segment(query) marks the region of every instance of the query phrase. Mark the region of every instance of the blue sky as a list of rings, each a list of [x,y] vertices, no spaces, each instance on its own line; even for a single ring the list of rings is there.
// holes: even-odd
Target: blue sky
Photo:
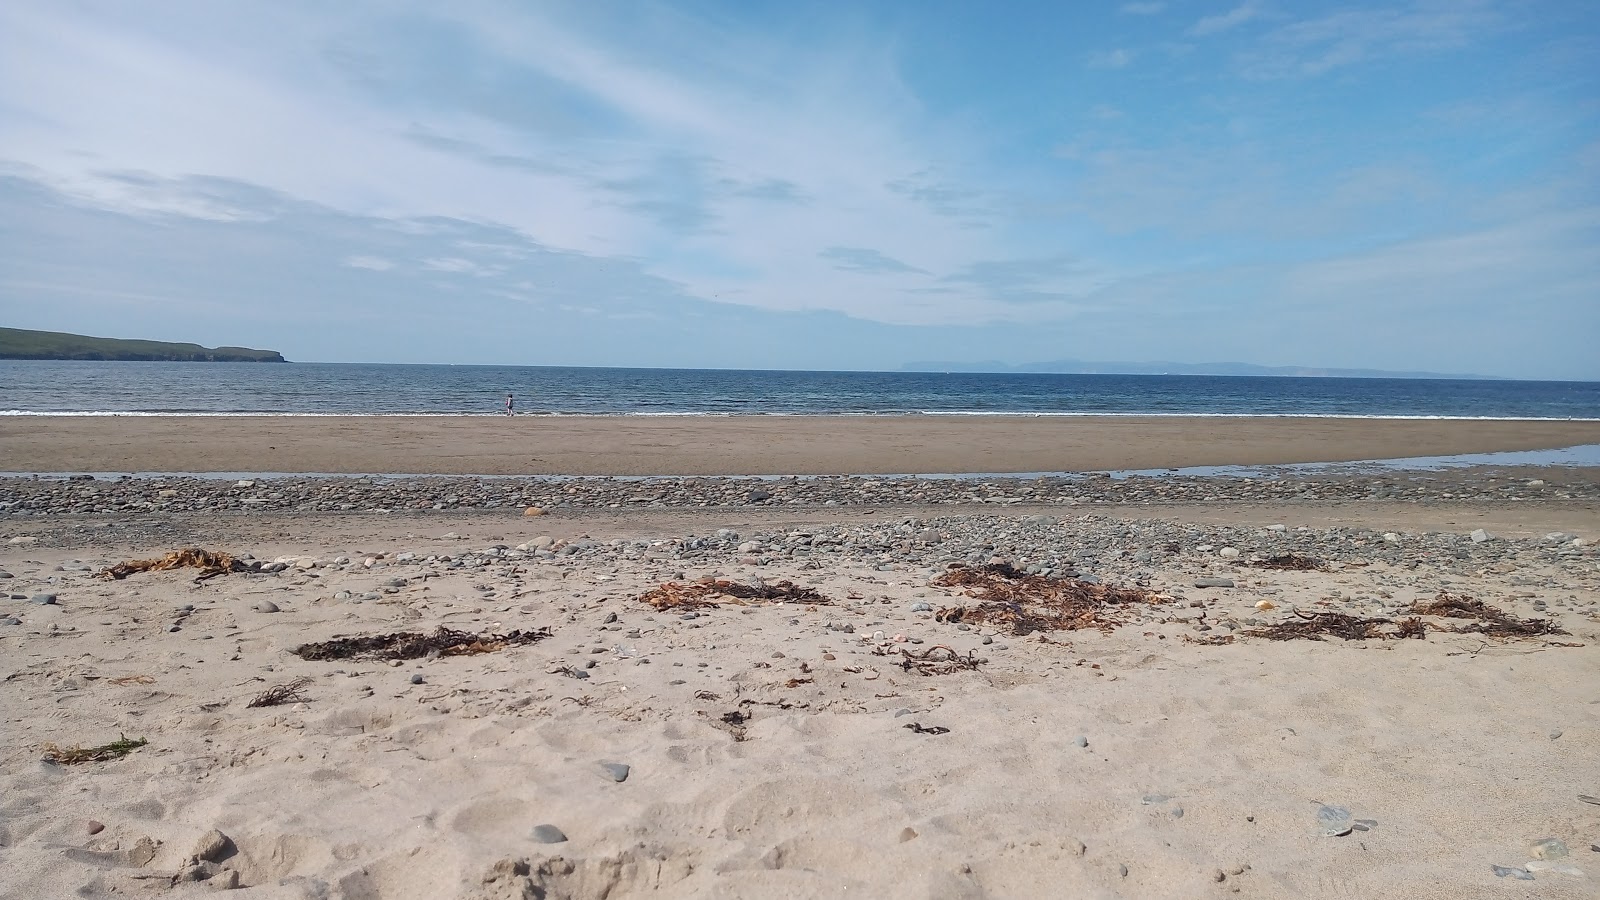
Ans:
[[[0,324],[83,333],[269,347],[298,360],[894,370],[909,361],[1161,360],[1426,370],[1600,380],[1600,7],[1591,2],[1460,0],[1344,4],[1192,0],[1090,3],[460,2],[13,2],[0,5]]]

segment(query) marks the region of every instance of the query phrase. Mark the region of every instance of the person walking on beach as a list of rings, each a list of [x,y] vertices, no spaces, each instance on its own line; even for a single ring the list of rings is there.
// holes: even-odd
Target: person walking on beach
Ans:
[[[505,400],[505,414],[509,416],[514,415],[514,394],[508,393]]]

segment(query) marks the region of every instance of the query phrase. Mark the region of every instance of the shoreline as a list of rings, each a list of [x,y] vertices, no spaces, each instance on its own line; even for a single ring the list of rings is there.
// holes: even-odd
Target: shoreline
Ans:
[[[1086,479],[1059,486],[1090,505],[995,504],[1053,484],[1017,482],[946,507],[893,508],[877,479],[834,479],[833,507],[753,504],[748,488],[699,478],[658,502],[731,506],[621,507],[635,486],[591,482],[544,516],[526,517],[496,483],[479,498],[499,508],[319,513],[325,483],[0,482],[11,498],[33,490],[50,508],[0,511],[0,567],[13,600],[0,615],[0,657],[10,662],[0,712],[14,732],[0,760],[0,790],[12,804],[0,895],[121,897],[175,884],[174,897],[239,887],[270,898],[357,894],[403,900],[548,896],[1046,897],[1436,898],[1487,895],[1516,871],[1549,900],[1589,897],[1596,869],[1583,849],[1600,835],[1583,794],[1600,781],[1600,734],[1586,689],[1600,643],[1599,490],[1550,472],[1477,471],[1411,478],[1294,478],[1279,496],[1268,482]],[[1069,630],[946,617],[980,602],[940,574],[995,562],[1132,595],[1094,607],[1095,623]],[[486,640],[463,653],[389,659],[310,658],[296,651],[309,643],[445,628],[472,636],[533,635],[528,644]],[[701,582],[814,590],[793,602],[715,598],[713,607],[661,608],[648,600],[660,584]],[[200,580],[194,568],[99,578],[103,567],[197,546],[244,557],[254,568]],[[1484,623],[1417,612],[1448,592],[1560,630],[1496,639],[1468,629]],[[1378,624],[1364,636],[1287,641],[1260,634],[1334,613]],[[58,747],[105,747],[128,739],[126,756],[67,765],[40,760]],[[472,500],[460,478],[437,477],[394,498]],[[277,494],[273,504],[226,512],[185,503]],[[1535,859],[1534,843],[1553,836],[1573,849],[1567,858]],[[1158,491],[1150,506],[1098,504],[1133,489]],[[1269,565],[1289,553],[1320,562],[1305,569]],[[1366,500],[1378,479],[1397,495]],[[1420,640],[1398,634],[1423,614]]]
[[[267,473],[343,475],[406,472],[416,475],[513,475],[694,476],[1011,474],[1152,470],[1206,466],[1280,466],[1571,448],[1600,443],[1600,422],[1567,420],[1468,420],[1311,417],[1060,416],[525,416],[388,417],[308,416],[68,416],[0,417],[0,469],[15,472]]]

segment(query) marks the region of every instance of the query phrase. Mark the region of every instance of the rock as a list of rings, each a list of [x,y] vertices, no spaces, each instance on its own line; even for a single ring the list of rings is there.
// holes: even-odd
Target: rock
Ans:
[[[1240,552],[1237,548],[1231,547],[1225,547],[1218,552],[1218,555],[1223,558],[1236,558],[1240,556]]]
[[[20,625],[22,620],[14,616],[7,616],[0,619],[0,626],[7,626]]]
[[[99,833],[105,829],[104,824],[96,820],[89,820],[86,824],[86,832],[90,835],[94,835]]]
[[[746,499],[751,503],[761,503],[771,499],[773,495],[770,491],[758,488],[749,492]]]
[[[419,673],[417,674],[412,674],[409,679],[411,684],[415,685],[419,685],[425,682],[424,676]]]
[[[1544,487],[1546,483],[1543,479],[1534,479],[1527,482],[1525,486],[1532,488],[1537,488]]]
[[[1086,736],[1078,736],[1074,741],[1075,745],[1080,748],[1088,748],[1088,740]]]
[[[1585,873],[1579,868],[1569,863],[1536,860],[1526,863],[1524,868],[1531,873],[1539,873],[1543,872],[1572,875],[1582,877]]]
[[[912,604],[910,608],[910,612],[930,612],[933,608],[930,603],[918,601]]]
[[[408,580],[403,577],[393,577],[382,582],[383,587],[403,588],[408,585]]]
[[[190,855],[197,860],[209,862],[218,862],[230,854],[234,847],[232,840],[216,829],[212,829],[200,838]]]
[[[256,481],[252,480],[240,480],[235,483],[236,488],[246,489],[256,487]]]
[[[233,890],[240,887],[239,873],[231,869],[225,869],[207,881],[208,885],[217,890]]]
[[[1402,537],[1397,533],[1391,532],[1387,532],[1383,534],[1382,538],[1386,543],[1397,544],[1401,543]]]
[[[1568,856],[1570,851],[1566,844],[1559,839],[1551,837],[1536,841],[1528,848],[1528,855],[1534,860],[1552,860]]]
[[[42,605],[57,605],[57,595],[53,593],[34,594],[31,598],[31,603]]]
[[[1499,877],[1510,877],[1517,880],[1523,880],[1530,881],[1534,880],[1534,876],[1525,869],[1516,867],[1506,867],[1492,864],[1491,868],[1494,874]]]
[[[76,861],[107,868],[120,867],[142,867],[148,865],[156,856],[159,843],[144,835],[131,848],[115,850],[99,851],[73,847],[67,848],[64,852],[65,857]]]
[[[1344,807],[1323,805],[1318,808],[1317,814],[1318,824],[1321,835],[1338,837],[1348,835],[1356,828],[1349,809]]]
[[[1470,538],[1473,543],[1478,544],[1484,543],[1494,539],[1492,535],[1487,532],[1483,529],[1476,529],[1470,533]]]
[[[607,762],[601,762],[600,767],[606,776],[615,782],[620,783],[626,781],[630,774],[631,770],[629,766],[621,763]]]
[[[1235,585],[1233,579],[1216,577],[1204,577],[1198,578],[1194,581],[1194,587],[1201,588],[1211,587],[1220,588],[1233,588]]]
[[[253,609],[262,613],[275,613],[280,611],[278,606],[270,600],[261,600],[253,604]]]
[[[568,838],[560,828],[550,824],[540,824],[532,830],[531,837],[534,841],[547,844],[562,843],[568,841]]]
[[[11,538],[7,543],[10,545],[21,545],[34,544],[39,539],[35,536],[27,535],[29,536],[19,536]]]
[[[545,509],[535,506],[530,506],[525,508],[522,515],[526,517],[534,517],[546,515]]]
[[[1221,883],[1225,881],[1228,875],[1221,869],[1215,869],[1211,876],[1212,882]]]
[[[1267,531],[1279,532],[1283,532],[1287,530],[1285,525],[1281,524],[1274,524],[1267,527]]]

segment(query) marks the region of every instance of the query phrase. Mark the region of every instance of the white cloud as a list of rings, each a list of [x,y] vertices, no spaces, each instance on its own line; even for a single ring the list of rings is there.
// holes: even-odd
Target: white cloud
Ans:
[[[348,267],[382,272],[392,270],[396,265],[391,261],[377,256],[352,256],[344,259],[342,264]]]
[[[1206,36],[1230,30],[1257,18],[1262,14],[1261,4],[1250,0],[1226,12],[1201,18],[1190,28],[1190,33],[1197,36]]]
[[[1246,74],[1263,78],[1313,76],[1351,65],[1384,58],[1434,52],[1467,46],[1479,37],[1490,33],[1501,24],[1499,16],[1485,0],[1461,0],[1448,4],[1416,3],[1404,8],[1350,9],[1290,22],[1267,32],[1257,45],[1240,53],[1239,63]]]
[[[1108,51],[1100,52],[1091,55],[1089,59],[1089,66],[1096,68],[1109,68],[1114,69],[1125,68],[1133,61],[1134,55],[1132,51],[1123,48],[1119,48]]]

